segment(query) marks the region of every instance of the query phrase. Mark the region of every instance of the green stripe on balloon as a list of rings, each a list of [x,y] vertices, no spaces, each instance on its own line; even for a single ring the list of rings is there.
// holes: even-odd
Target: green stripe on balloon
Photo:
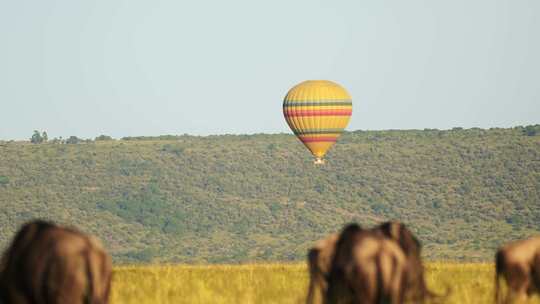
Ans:
[[[282,106],[285,108],[292,107],[313,106],[352,106],[352,101],[321,101],[323,102],[315,101],[302,101],[298,102],[294,101],[288,101]]]

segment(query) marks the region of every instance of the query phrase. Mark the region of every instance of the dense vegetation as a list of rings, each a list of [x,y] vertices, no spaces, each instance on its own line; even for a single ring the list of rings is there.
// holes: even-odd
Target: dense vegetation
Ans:
[[[525,237],[540,232],[540,125],[509,129],[474,129],[391,131],[358,131],[345,133],[328,155],[326,166],[314,166],[308,153],[294,136],[282,134],[271,135],[173,136],[85,140],[75,144],[53,141],[32,144],[28,142],[0,142],[0,247],[5,247],[21,223],[37,217],[75,225],[100,237],[118,262],[203,262],[222,263],[227,262],[303,260],[307,249],[313,241],[341,228],[345,222],[356,221],[366,226],[390,219],[397,219],[408,223],[424,243],[424,255],[430,259],[491,260],[495,248],[507,240]]]

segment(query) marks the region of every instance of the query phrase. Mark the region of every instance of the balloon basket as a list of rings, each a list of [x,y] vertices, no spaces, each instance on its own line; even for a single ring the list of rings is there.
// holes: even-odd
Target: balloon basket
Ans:
[[[317,165],[321,165],[325,164],[325,160],[321,158],[317,158],[314,160],[314,164]]]

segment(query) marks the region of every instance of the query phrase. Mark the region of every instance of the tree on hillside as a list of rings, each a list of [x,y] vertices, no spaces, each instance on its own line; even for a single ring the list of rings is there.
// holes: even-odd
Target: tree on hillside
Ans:
[[[77,144],[82,140],[75,136],[71,136],[66,140],[66,144]]]
[[[42,138],[42,142],[47,142],[48,140],[48,135],[46,131],[43,131],[41,136]]]
[[[105,141],[112,140],[114,139],[110,136],[106,135],[101,135],[97,137],[96,136],[95,141]]]
[[[34,132],[31,138],[30,139],[31,143],[38,144],[43,142],[43,138],[39,132],[40,131],[34,130]]]
[[[540,133],[540,125],[528,125],[523,129],[523,133],[528,136],[534,136]]]

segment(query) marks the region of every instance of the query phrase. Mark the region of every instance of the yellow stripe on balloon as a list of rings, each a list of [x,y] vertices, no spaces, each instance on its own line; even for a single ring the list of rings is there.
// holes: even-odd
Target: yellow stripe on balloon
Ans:
[[[351,97],[345,89],[339,85],[330,81],[324,80],[308,80],[310,81],[305,81],[295,86],[287,92],[286,100],[290,102],[293,101],[301,101],[303,100],[313,102],[324,100],[351,100]]]

